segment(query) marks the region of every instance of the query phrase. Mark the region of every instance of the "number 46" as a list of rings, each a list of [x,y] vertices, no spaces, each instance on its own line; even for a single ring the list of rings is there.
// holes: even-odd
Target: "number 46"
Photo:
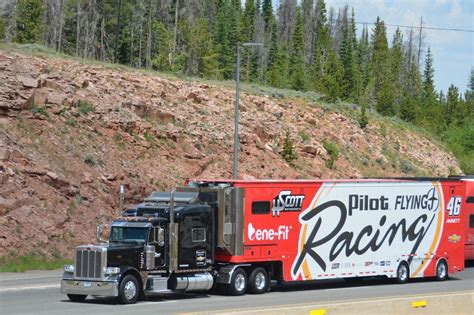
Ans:
[[[449,201],[447,207],[449,217],[450,216],[457,216],[460,214],[461,202],[462,201],[461,197],[451,197]]]

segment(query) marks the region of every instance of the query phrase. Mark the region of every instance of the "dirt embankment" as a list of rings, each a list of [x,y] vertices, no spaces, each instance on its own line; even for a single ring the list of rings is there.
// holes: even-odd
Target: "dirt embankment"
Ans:
[[[127,186],[127,203],[136,202],[153,190],[168,189],[190,177],[213,178],[228,178],[232,177],[233,113],[234,90],[201,83],[187,83],[127,70],[110,69],[100,65],[88,65],[61,59],[39,57],[0,51],[0,256],[13,252],[19,254],[31,252],[71,257],[74,245],[94,241],[96,223],[107,222],[117,215],[117,191],[121,182]],[[446,176],[450,171],[461,173],[454,157],[427,139],[400,126],[373,120],[364,131],[354,119],[302,100],[242,94],[241,100],[239,174],[241,178],[355,178],[367,176],[402,176],[419,175]],[[292,140],[297,158],[290,165],[280,156],[287,130]],[[340,154],[332,169],[328,168],[330,153],[323,146],[323,141],[332,142]]]

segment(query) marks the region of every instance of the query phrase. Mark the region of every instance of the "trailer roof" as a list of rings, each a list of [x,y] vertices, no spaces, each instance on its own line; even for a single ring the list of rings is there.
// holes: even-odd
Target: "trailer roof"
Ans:
[[[192,182],[213,183],[220,184],[218,183],[238,184],[242,185],[253,184],[259,184],[294,183],[313,184],[329,182],[345,182],[349,183],[358,182],[365,183],[388,182],[409,182],[432,181],[460,181],[464,178],[461,176],[459,177],[447,177],[449,178],[441,177],[408,177],[404,178],[400,177],[382,178],[365,178],[343,179],[264,179],[246,180],[236,179],[238,180],[230,179],[206,179],[202,178],[188,179],[186,183]]]

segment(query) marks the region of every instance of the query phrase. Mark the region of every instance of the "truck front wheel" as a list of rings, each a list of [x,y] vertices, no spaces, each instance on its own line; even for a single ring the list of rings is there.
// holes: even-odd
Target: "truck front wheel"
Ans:
[[[230,295],[239,296],[237,295],[242,295],[246,292],[247,286],[247,276],[245,271],[241,268],[237,268],[234,272],[232,276],[230,284],[228,286],[227,290]]]
[[[249,280],[249,292],[255,294],[261,294],[266,292],[270,283],[267,271],[263,268],[262,267],[258,267],[254,269],[250,275]]]
[[[137,301],[139,294],[139,287],[137,279],[132,275],[126,275],[122,280],[119,287],[119,302],[123,304],[133,304]]]
[[[82,302],[86,299],[87,295],[70,294],[67,294],[67,295],[70,300],[70,301],[75,302]]]

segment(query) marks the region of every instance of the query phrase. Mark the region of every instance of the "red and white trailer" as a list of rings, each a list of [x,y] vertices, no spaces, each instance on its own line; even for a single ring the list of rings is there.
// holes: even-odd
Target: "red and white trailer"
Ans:
[[[264,266],[271,272],[272,278],[286,282],[353,277],[386,276],[404,282],[409,278],[436,277],[443,280],[450,274],[464,270],[464,262],[465,194],[463,182],[455,179],[421,180],[383,180],[282,180],[228,181],[190,180],[190,184],[195,187],[227,186],[243,189],[243,251],[241,255],[231,255],[225,251],[216,251],[216,261],[234,265]]]
[[[466,177],[461,178],[465,185],[465,211],[467,215],[466,223],[465,244],[465,260],[474,260],[474,176]]]

